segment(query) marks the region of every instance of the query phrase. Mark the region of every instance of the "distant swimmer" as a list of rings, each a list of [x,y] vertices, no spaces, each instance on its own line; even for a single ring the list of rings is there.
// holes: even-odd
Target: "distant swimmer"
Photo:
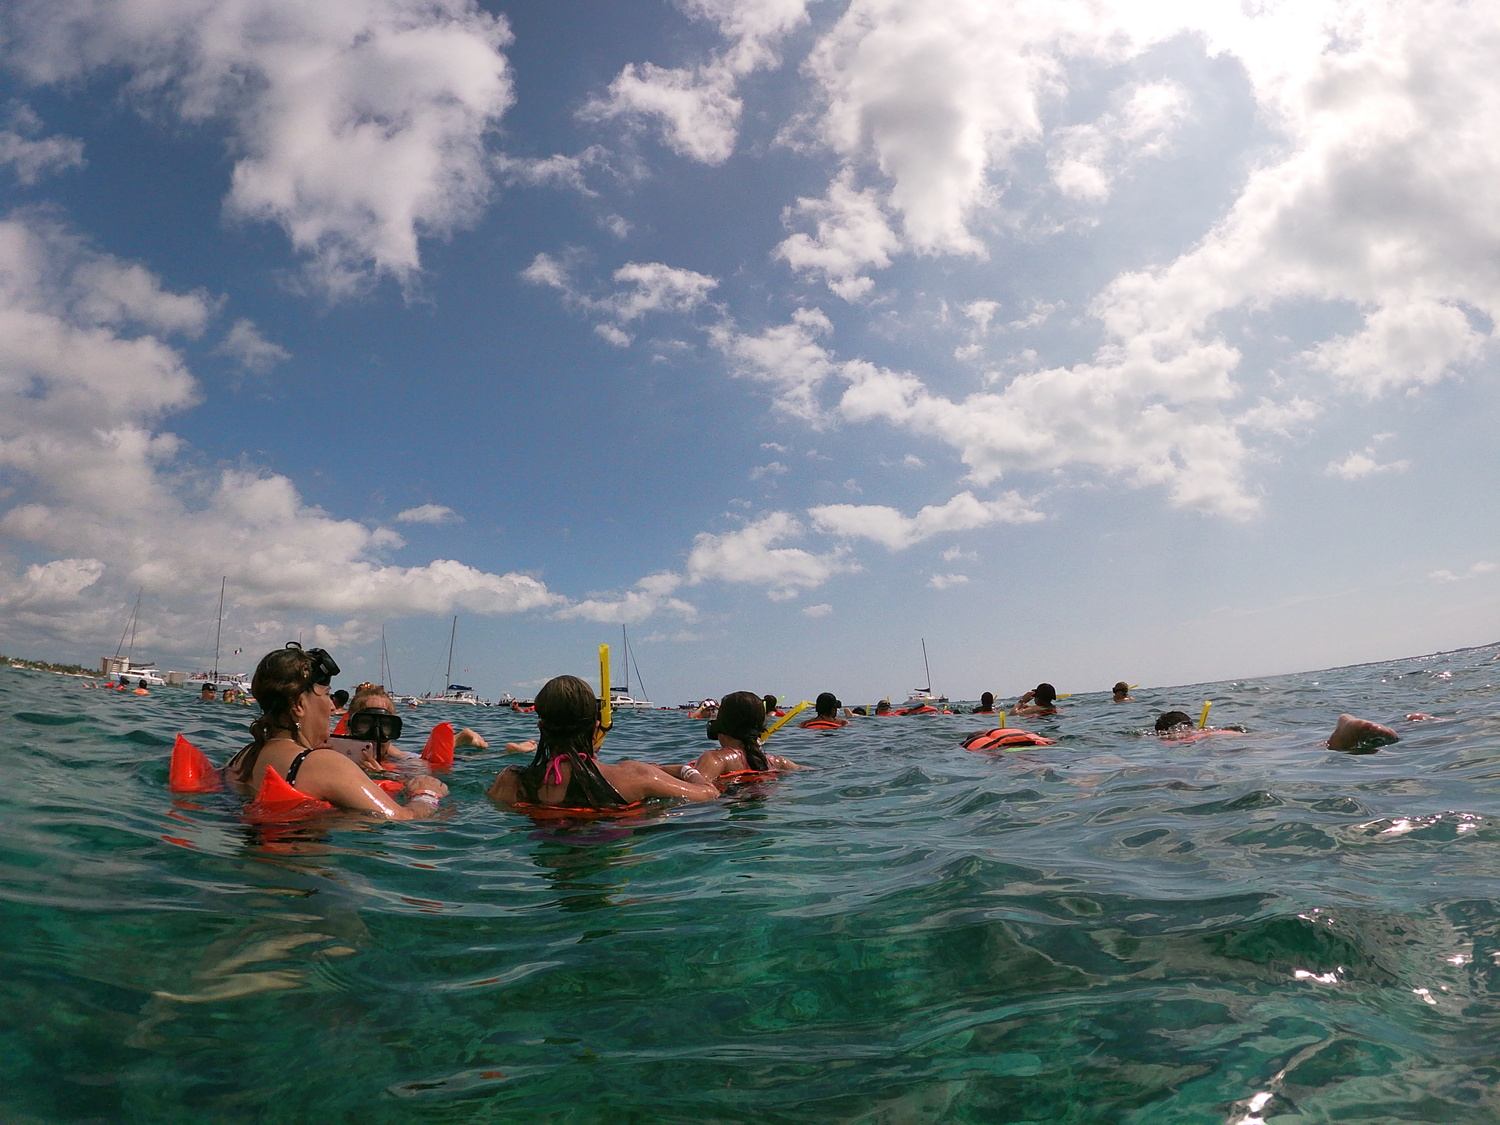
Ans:
[[[877,702],[874,712],[876,716],[888,716],[893,714],[891,703],[889,699],[882,699]]]
[[[974,707],[970,713],[977,714],[991,714],[995,713],[995,698],[992,692],[987,691],[981,694],[979,706]]]
[[[383,686],[367,682],[360,685],[349,702],[346,733],[332,735],[326,743],[369,771],[422,763],[422,755],[401,749],[395,744],[403,732],[404,724],[394,701]],[[454,734],[454,746],[487,749],[489,743],[473,731],[466,728]]]
[[[682,772],[680,776],[699,775],[711,781],[737,773],[796,770],[804,768],[790,759],[765,753],[761,746],[766,720],[764,701],[752,691],[732,692],[721,699],[718,716],[709,722],[707,736],[719,742],[719,748],[705,752],[690,766],[672,768]]]
[[[778,708],[778,701],[776,696],[768,694],[762,697],[767,716],[779,717],[784,716],[785,712]]]
[[[1175,741],[1193,741],[1213,735],[1222,734],[1232,734],[1237,735],[1246,733],[1245,728],[1234,725],[1227,725],[1221,728],[1199,727],[1186,712],[1175,710],[1162,713],[1155,721],[1154,728],[1156,734],[1163,739]]]
[[[487,792],[491,799],[509,806],[609,811],[630,809],[650,798],[676,798],[691,801],[717,800],[719,789],[700,776],[676,777],[649,763],[627,760],[612,765],[598,761],[597,755],[606,733],[600,722],[600,703],[591,686],[577,677],[563,674],[548,681],[536,695],[539,736],[534,759],[523,769],[510,766],[499,773]]]
[[[216,698],[215,688],[212,682],[204,682],[201,688],[199,699],[204,702],[214,702]]]
[[[714,718],[717,713],[719,705],[717,701],[711,698],[705,698],[689,714],[688,718],[698,720],[708,720]]]
[[[817,730],[828,730],[835,729],[848,725],[849,720],[839,715],[843,703],[832,693],[824,692],[818,695],[815,702],[815,717],[805,720],[798,724],[801,728]]]
[[[1058,712],[1055,704],[1057,697],[1056,689],[1048,682],[1039,683],[1036,688],[1026,692],[1019,698],[1012,712],[1016,715],[1037,717],[1054,715]]]
[[[1112,693],[1112,702],[1117,703],[1130,702],[1134,701],[1130,694],[1130,685],[1123,681],[1119,681],[1113,686]]]
[[[1339,716],[1334,730],[1327,739],[1326,745],[1331,750],[1347,752],[1371,752],[1382,746],[1400,740],[1393,728],[1345,713]]]
[[[250,726],[253,741],[236,754],[225,768],[225,777],[251,796],[257,795],[272,773],[310,799],[320,799],[342,808],[375,813],[390,819],[415,819],[431,816],[448,789],[440,780],[426,775],[412,778],[406,785],[407,805],[398,804],[351,759],[325,745],[333,704],[328,685],[340,669],[328,652],[316,648],[304,650],[294,642],[265,656],[257,667],[250,687],[263,712]]]

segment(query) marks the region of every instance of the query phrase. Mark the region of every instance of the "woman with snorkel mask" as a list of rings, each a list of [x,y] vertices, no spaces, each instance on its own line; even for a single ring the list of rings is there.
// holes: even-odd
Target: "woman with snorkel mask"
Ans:
[[[342,808],[375,813],[393,820],[429,817],[448,788],[438,779],[428,776],[413,777],[406,785],[407,805],[398,804],[345,755],[325,745],[333,706],[328,687],[340,668],[327,652],[318,648],[304,650],[294,642],[263,657],[253,676],[251,691],[263,712],[250,726],[253,741],[232,758],[224,770],[227,779],[253,797],[258,795],[270,768],[305,796],[323,800]]]
[[[601,723],[601,707],[592,687],[580,678],[566,674],[549,680],[535,696],[539,733],[535,756],[525,769],[511,767],[501,771],[487,792],[492,799],[509,806],[594,811],[626,811],[649,798],[678,798],[693,802],[717,799],[718,789],[692,771],[674,776],[649,763],[630,760],[605,764],[596,757],[607,732]]]
[[[395,743],[402,735],[404,724],[393,699],[384,687],[367,681],[358,685],[348,707],[347,715],[341,726],[328,740],[329,745],[367,770],[399,769],[405,764],[414,764],[423,760],[421,755],[400,749]],[[465,728],[454,735],[454,746],[487,749],[487,741],[471,729]]]

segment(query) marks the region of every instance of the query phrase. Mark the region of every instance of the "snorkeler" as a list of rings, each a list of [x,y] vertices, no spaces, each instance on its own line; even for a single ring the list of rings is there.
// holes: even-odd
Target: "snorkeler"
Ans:
[[[598,810],[627,809],[649,798],[677,798],[692,801],[715,800],[720,791],[690,767],[682,767],[676,776],[648,763],[630,760],[609,764],[596,760],[606,732],[600,724],[600,703],[591,686],[577,677],[563,674],[548,681],[536,695],[539,736],[535,757],[523,770],[510,766],[499,773],[487,792],[491,799],[507,805]]]
[[[1329,750],[1351,752],[1368,752],[1400,739],[1392,728],[1344,712],[1339,716],[1334,729],[1324,743]],[[1183,711],[1168,711],[1159,716],[1155,722],[1155,732],[1160,738],[1176,741],[1191,741],[1214,734],[1244,734],[1246,729],[1233,725],[1217,728],[1196,728],[1190,716]]]
[[[739,690],[721,698],[717,717],[708,723],[707,736],[718,741],[720,748],[706,751],[690,766],[668,767],[682,776],[696,773],[710,781],[736,773],[796,770],[805,768],[787,758],[766,754],[761,745],[765,727],[766,713],[763,700],[753,692]]]
[[[1115,703],[1132,702],[1134,701],[1130,694],[1130,685],[1123,681],[1115,683],[1112,689],[1112,697],[1111,702]]]
[[[977,714],[992,714],[996,711],[994,706],[995,700],[993,692],[986,691],[981,694],[979,706],[973,708],[970,713]]]
[[[823,692],[818,695],[815,702],[815,717],[805,720],[798,724],[802,729],[825,730],[835,729],[848,725],[849,719],[839,717],[840,710],[845,710],[840,700],[830,692]]]
[[[394,742],[401,736],[404,724],[393,699],[382,685],[365,682],[358,687],[348,706],[346,734],[331,736],[326,743],[368,770],[389,769],[402,763],[421,760],[422,755],[400,749]],[[488,742],[471,729],[465,728],[454,734],[454,746],[488,749]]]
[[[225,777],[251,796],[258,795],[271,770],[299,792],[342,808],[375,813],[390,819],[415,819],[431,816],[448,787],[429,775],[414,777],[406,783],[407,805],[397,804],[349,758],[325,745],[333,703],[329,693],[330,680],[340,669],[324,649],[303,650],[294,643],[265,655],[253,676],[251,691],[263,712],[250,726],[253,741],[236,754],[224,769]]]
[[[1039,717],[1055,715],[1057,711],[1055,704],[1057,697],[1056,689],[1048,682],[1039,683],[1036,688],[1026,692],[1020,697],[1012,711],[1014,715]]]

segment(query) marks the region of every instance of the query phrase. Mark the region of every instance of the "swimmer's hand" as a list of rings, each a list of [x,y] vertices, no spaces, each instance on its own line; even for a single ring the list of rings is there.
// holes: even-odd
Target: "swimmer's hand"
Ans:
[[[409,800],[421,797],[430,797],[435,800],[440,799],[448,794],[448,788],[444,782],[431,775],[419,775],[412,778],[406,783],[405,792]]]

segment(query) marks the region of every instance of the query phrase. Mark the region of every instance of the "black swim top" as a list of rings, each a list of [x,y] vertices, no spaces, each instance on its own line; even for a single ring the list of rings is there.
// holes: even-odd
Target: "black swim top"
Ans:
[[[313,748],[307,748],[296,755],[290,764],[284,779],[290,785],[295,784],[295,779],[300,767],[306,758],[313,752]]]

